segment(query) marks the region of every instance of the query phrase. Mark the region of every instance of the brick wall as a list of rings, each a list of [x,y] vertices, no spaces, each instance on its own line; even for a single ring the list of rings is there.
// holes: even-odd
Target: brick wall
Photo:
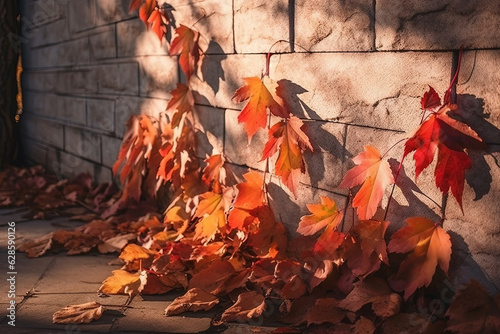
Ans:
[[[206,55],[199,77],[193,79],[198,115],[209,140],[200,146],[200,158],[209,153],[213,147],[222,150],[237,172],[249,167],[263,170],[265,164],[257,162],[267,134],[261,130],[247,146],[247,137],[236,119],[241,106],[230,101],[235,89],[243,84],[242,77],[259,75],[264,71],[266,54],[277,40],[287,40],[273,46],[270,74],[274,80],[287,79],[291,81],[290,89],[300,100],[295,99],[298,117],[304,118],[315,152],[306,154],[307,173],[301,179],[299,198],[295,199],[276,181],[269,187],[276,207],[287,209],[276,210],[292,234],[302,214],[307,212],[305,204],[319,201],[319,195],[329,195],[344,207],[347,192],[337,187],[345,172],[353,166],[351,158],[359,153],[365,144],[373,144],[383,153],[398,141],[410,135],[420,122],[420,98],[430,84],[442,95],[448,86],[451,74],[453,50],[465,48],[457,90],[459,102],[469,123],[489,144],[488,153],[472,152],[473,168],[468,172],[464,195],[464,216],[453,198],[448,201],[445,229],[451,231],[454,244],[452,267],[463,282],[473,276],[495,292],[500,281],[500,207],[497,202],[500,195],[500,101],[498,90],[500,83],[500,3],[495,0],[450,0],[416,1],[362,0],[340,1],[318,0],[171,0],[176,21],[189,26],[205,15],[194,27],[200,31]],[[22,0],[24,73],[23,79],[25,103],[22,137],[25,156],[31,162],[43,164],[64,176],[90,170],[98,181],[108,181],[128,116],[135,113],[157,114],[165,109],[170,97],[168,92],[182,79],[176,58],[168,55],[166,42],[161,43],[134,14],[128,14],[128,0]],[[402,218],[417,214],[439,220],[441,195],[434,185],[431,167],[423,172],[416,183],[410,157],[405,164],[388,217],[393,229],[404,225]],[[401,144],[390,151],[391,163],[397,167],[403,149]],[[350,228],[350,217],[343,228]]]

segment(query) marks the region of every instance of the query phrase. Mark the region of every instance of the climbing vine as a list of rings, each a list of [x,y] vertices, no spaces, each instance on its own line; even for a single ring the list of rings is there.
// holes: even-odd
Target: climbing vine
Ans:
[[[85,247],[68,245],[72,232],[53,234],[40,241],[21,246],[31,256],[40,256],[57,243],[76,254],[97,247],[100,252],[119,251],[124,265],[103,282],[98,292],[105,294],[124,294],[129,296],[127,304],[138,294],[161,294],[174,289],[185,289],[185,293],[166,308],[167,316],[189,311],[208,310],[223,304],[214,321],[214,325],[232,321],[247,321],[269,314],[302,331],[326,323],[326,329],[392,333],[400,325],[417,317],[419,330],[465,332],[473,308],[466,305],[463,294],[474,294],[487,317],[484,323],[474,325],[478,331],[498,330],[498,297],[494,302],[477,282],[473,282],[462,291],[443,316],[433,323],[418,315],[414,296],[432,283],[437,271],[447,276],[451,257],[451,237],[443,227],[446,211],[438,222],[424,217],[403,217],[408,224],[389,236],[385,234],[390,224],[386,219],[390,198],[383,219],[377,219],[376,214],[386,190],[397,183],[400,171],[392,172],[387,159],[388,152],[382,154],[368,142],[353,160],[355,166],[346,173],[339,187],[349,189],[350,196],[345,208],[340,208],[334,200],[326,196],[307,206],[311,213],[301,217],[297,227],[298,237],[288,240],[285,228],[271,208],[268,187],[271,171],[297,198],[300,176],[305,172],[304,151],[313,151],[313,147],[281,80],[272,80],[269,71],[270,53],[266,58],[264,75],[242,78],[242,86],[234,92],[233,101],[244,104],[238,118],[250,141],[258,131],[267,131],[268,138],[261,152],[255,152],[255,156],[266,162],[265,172],[251,170],[239,177],[233,173],[223,154],[215,151],[202,162],[196,156],[196,110],[191,80],[200,69],[204,54],[199,44],[200,34],[193,26],[171,26],[170,14],[154,0],[131,0],[130,10],[139,12],[140,19],[162,40],[172,29],[174,37],[169,45],[170,56],[175,54],[187,81],[173,88],[166,110],[158,116],[136,115],[129,120],[113,173],[118,176],[123,189],[96,213],[107,220],[107,229],[116,232],[105,235],[96,235]],[[413,154],[416,176],[429,167],[437,154],[434,175],[437,188],[446,196],[451,193],[461,207],[465,173],[472,165],[467,150],[487,148],[480,136],[461,120],[459,107],[451,100],[451,91],[458,77],[458,68],[442,100],[431,86],[421,99],[422,120],[413,135],[405,140],[400,167],[407,156]],[[54,315],[54,323],[88,322],[99,318],[106,306],[96,302],[64,309]],[[163,192],[168,193],[168,206],[162,215],[149,214],[131,221],[108,222],[138,203],[158,199]],[[338,230],[349,208],[356,209],[354,225],[347,231]],[[84,234],[104,222],[95,219],[77,232]]]

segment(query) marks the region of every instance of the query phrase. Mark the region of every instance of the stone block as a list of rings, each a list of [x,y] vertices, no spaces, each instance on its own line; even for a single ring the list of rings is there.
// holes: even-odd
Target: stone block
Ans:
[[[53,45],[35,49],[30,51],[30,55],[25,63],[30,68],[46,68],[64,66],[86,64],[89,62],[89,50],[87,37],[83,39],[78,39]]]
[[[198,122],[195,126],[197,130],[196,135],[197,148],[196,152],[198,157],[204,159],[209,155],[223,153],[223,145],[225,117],[225,110],[204,106],[196,106],[195,112]]]
[[[80,94],[97,93],[98,89],[98,76],[100,74],[95,67],[84,67],[71,70],[67,70],[54,72],[55,77],[55,81],[52,89],[42,89],[46,91],[69,95]]]
[[[40,26],[36,26],[29,22],[24,22],[25,24],[21,29],[22,34],[23,38],[21,42],[26,43],[26,46],[31,48],[43,46],[61,42],[66,41],[70,39],[70,35],[68,31],[68,22],[66,19],[62,18],[45,25]]]
[[[169,44],[164,41],[160,41],[157,36],[152,31],[148,31],[146,25],[139,18],[131,20],[124,21],[116,23],[117,35],[117,47],[118,57],[144,56],[155,55],[168,55]],[[130,38],[130,36],[134,36],[134,38]]]
[[[170,5],[175,9],[174,14],[177,25],[181,24],[190,27],[194,24],[193,29],[199,31],[200,35],[199,43],[203,51],[208,54],[234,53],[233,36],[233,12],[232,1],[228,0],[209,0],[203,1],[195,0],[185,1],[179,0],[169,1]]]
[[[81,98],[50,94],[51,93],[42,93],[26,92],[23,99],[24,103],[23,107],[25,111],[31,112],[38,115],[48,117],[55,118],[59,120],[71,123],[84,125],[86,124],[85,107],[85,99]]]
[[[68,6],[68,21],[69,29],[70,33],[74,33],[89,29],[95,27],[96,23],[96,6],[95,0],[79,0],[81,1],[71,2]]]
[[[22,119],[21,128],[21,132],[26,136],[41,143],[43,143],[57,147],[62,148],[64,144],[64,132],[62,124],[52,121],[45,119],[39,118],[35,116],[27,115],[23,115]]]
[[[34,0],[30,1],[21,1],[19,4],[19,9],[24,19],[33,26],[38,27],[42,26],[57,20],[63,18],[65,13],[66,8],[63,1],[45,0]]]
[[[295,2],[295,40],[297,44],[295,47],[295,52],[314,51],[368,51],[374,49],[374,40],[375,36],[374,25],[374,9],[371,0],[359,0],[343,2],[333,2],[325,0],[299,0]]]
[[[500,36],[498,32],[500,21],[500,8],[497,1],[493,0],[481,1],[483,0],[467,1],[452,0],[424,1],[414,0],[396,3],[389,0],[376,1],[376,48],[380,50],[440,50],[464,48],[498,48],[500,44]]]
[[[97,87],[99,93],[132,95],[139,95],[139,73],[138,64],[134,62],[135,63],[126,63],[103,65],[92,70],[96,73]]]
[[[97,162],[101,162],[101,147],[100,136],[92,132],[67,126],[65,129],[65,150],[78,156]]]
[[[45,71],[33,71],[27,70],[22,73],[21,78],[22,85],[24,90],[45,91],[51,92],[55,91],[55,89],[58,83],[57,73],[52,71],[51,72]]]
[[[463,110],[461,114],[466,120],[487,143],[500,143],[500,114],[498,111],[500,108],[500,98],[497,87],[500,85],[500,73],[494,69],[500,60],[500,51],[496,50],[482,50],[476,51],[464,52],[461,69],[457,87],[458,100]]]
[[[267,1],[263,0],[234,0],[234,29],[235,49],[237,53],[268,53],[273,44],[281,40],[290,41],[290,29],[288,1],[284,0]],[[282,42],[277,44],[272,48],[271,52],[283,52],[290,51],[289,42]]]
[[[343,53],[287,54],[271,58],[271,78],[276,80],[285,79],[291,81],[290,88],[291,93],[301,100],[305,110],[295,109],[294,114],[304,113],[304,117],[313,119],[328,120],[350,124],[355,124],[384,129],[390,129],[402,131],[412,131],[420,122],[421,115],[419,98],[427,90],[430,83],[442,96],[449,83],[451,60],[451,53],[429,53],[410,52],[406,53]]]
[[[114,137],[105,136],[101,136],[102,146],[102,164],[107,167],[111,168],[116,160],[118,155],[119,150],[122,142],[122,140]]]
[[[88,125],[93,128],[107,132],[114,132],[114,112],[115,108],[114,104],[114,100],[96,99],[87,99],[87,109]]]
[[[48,161],[50,162],[47,168],[55,173],[59,177],[64,178],[73,177],[81,173],[90,173],[93,177],[95,182],[100,183],[104,183],[111,182],[112,178],[111,169],[85,160],[78,156],[61,151],[55,150],[49,150],[48,155]]]
[[[140,95],[161,98],[169,98],[170,94],[169,91],[175,88],[178,81],[178,72],[177,57],[163,56],[149,56],[141,58],[138,60],[140,68]]]
[[[47,149],[45,146],[38,144],[38,142],[29,138],[21,137],[21,145],[24,158],[33,164],[39,164],[43,166],[47,164]]]
[[[97,60],[116,57],[116,48],[115,29],[115,25],[101,29],[100,29],[94,34],[89,35],[89,47],[90,59]]]
[[[138,13],[135,12],[129,13],[130,0],[96,0],[96,24],[100,25],[108,23],[117,22],[134,16]]]

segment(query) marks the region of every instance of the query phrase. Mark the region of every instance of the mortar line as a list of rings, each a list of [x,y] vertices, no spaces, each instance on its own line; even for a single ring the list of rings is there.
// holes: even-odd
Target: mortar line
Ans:
[[[289,0],[288,4],[289,20],[289,36],[290,52],[293,53],[295,52],[295,29],[294,31],[295,25],[295,0]]]
[[[378,51],[376,45],[376,0],[373,0],[372,3],[372,10],[373,14],[372,23],[373,35],[373,39],[372,43],[373,51]]]

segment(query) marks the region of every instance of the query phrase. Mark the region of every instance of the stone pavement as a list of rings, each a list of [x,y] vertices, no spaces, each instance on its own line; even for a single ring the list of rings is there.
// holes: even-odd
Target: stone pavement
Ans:
[[[1,282],[0,301],[0,333],[174,333],[215,333],[232,334],[271,333],[276,327],[260,327],[256,325],[235,323],[218,326],[212,326],[210,321],[215,312],[186,313],[180,316],[164,317],[164,310],[172,300],[183,293],[178,292],[152,296],[139,295],[132,301],[131,306],[122,313],[118,311],[105,311],[100,319],[89,324],[71,325],[52,324],[52,314],[70,304],[79,304],[93,301],[109,305],[123,305],[128,296],[119,296],[99,297],[96,292],[104,279],[111,275],[112,270],[119,269],[118,265],[109,264],[117,259],[117,254],[106,255],[96,254],[69,256],[64,253],[45,255],[39,258],[30,259],[24,253],[16,252],[14,271],[9,269],[8,256],[9,222],[15,222],[16,245],[27,239],[32,239],[58,229],[72,229],[82,224],[62,217],[50,220],[30,220],[23,217],[27,210],[4,209],[0,211],[0,269]],[[16,306],[15,315],[15,328],[7,324],[12,320],[8,317],[10,301],[15,299]],[[11,286],[7,280],[15,275],[15,298],[9,291]],[[257,318],[254,324],[261,324]]]

